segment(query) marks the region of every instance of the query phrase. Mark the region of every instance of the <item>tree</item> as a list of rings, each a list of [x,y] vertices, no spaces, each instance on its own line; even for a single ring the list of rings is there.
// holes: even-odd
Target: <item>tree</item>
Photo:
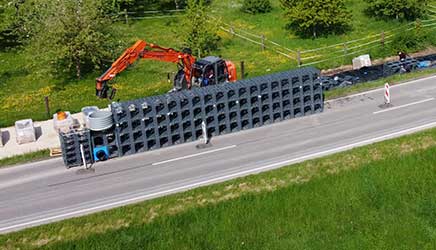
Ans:
[[[126,9],[133,12],[140,12],[144,11],[157,10],[161,11],[177,9],[182,9],[186,7],[186,0],[112,0],[114,4],[119,6],[121,10]]]
[[[6,29],[10,24],[12,13],[9,2],[5,0],[0,0],[0,31],[2,31]]]
[[[270,12],[272,8],[271,5],[270,0],[244,0],[242,8],[243,11],[246,12],[253,14],[261,13],[265,13]]]
[[[18,20],[18,15],[20,7],[24,1],[22,0],[0,0],[0,50],[3,50],[20,45],[21,40],[20,37],[20,27]]]
[[[113,50],[116,43],[112,37],[111,19],[105,14],[109,12],[105,0],[60,0],[56,1],[46,0],[35,0],[32,5],[32,11],[28,15],[24,23],[32,28],[31,42],[29,44],[28,51],[34,55],[34,62],[39,62],[38,67],[51,70],[49,71],[63,75],[73,73],[79,80],[84,72],[92,70],[102,64],[102,60],[106,58],[110,58]]]
[[[299,35],[305,37],[311,37],[315,38],[320,35],[324,35],[334,33],[343,33],[350,27],[349,24],[351,20],[351,13],[346,8],[344,0],[281,0],[282,7],[285,9],[285,15],[288,21],[287,27],[295,31]]]
[[[368,6],[367,4],[366,13],[371,16],[375,16],[381,18],[414,20],[415,19],[421,17],[426,13],[426,8],[429,0],[367,0]]]
[[[186,14],[183,22],[181,35],[184,42],[187,47],[191,48],[194,53],[201,52],[201,54],[209,52],[218,48],[218,44],[221,38],[218,35],[218,29],[217,22],[211,22],[210,18],[207,14],[207,9],[204,0],[187,0]]]

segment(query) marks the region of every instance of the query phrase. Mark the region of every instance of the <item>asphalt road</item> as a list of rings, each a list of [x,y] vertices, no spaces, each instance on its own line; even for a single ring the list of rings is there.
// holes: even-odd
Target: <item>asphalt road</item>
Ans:
[[[383,101],[383,89],[368,92],[332,101],[326,104],[325,112],[321,114],[295,119],[256,129],[213,138],[211,148],[197,149],[198,142],[186,144],[112,160],[96,164],[94,173],[81,174],[75,169],[66,170],[60,159],[51,160],[3,169],[0,169],[0,233],[4,233],[107,209],[201,186],[276,168],[309,159],[395,137],[436,126],[436,76],[391,87],[393,108],[379,108]]]

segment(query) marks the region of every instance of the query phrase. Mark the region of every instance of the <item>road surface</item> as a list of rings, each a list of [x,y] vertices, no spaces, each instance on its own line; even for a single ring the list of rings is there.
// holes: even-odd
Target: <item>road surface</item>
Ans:
[[[436,76],[391,87],[392,107],[387,109],[378,106],[383,103],[383,89],[376,90],[331,101],[325,105],[325,113],[291,120],[260,128],[213,138],[211,148],[197,149],[198,142],[186,144],[112,160],[96,164],[94,173],[79,174],[76,169],[65,170],[61,159],[56,159],[8,168],[0,170],[0,233],[4,233],[124,205],[234,178],[280,167],[286,165],[395,137],[436,126]]]

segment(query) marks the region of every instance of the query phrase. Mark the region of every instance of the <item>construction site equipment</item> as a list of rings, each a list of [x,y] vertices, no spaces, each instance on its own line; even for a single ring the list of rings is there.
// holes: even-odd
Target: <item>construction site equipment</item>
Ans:
[[[217,85],[181,91],[124,102],[114,102],[110,105],[115,127],[102,131],[88,131],[93,161],[99,161],[133,154],[193,141],[206,137],[211,137],[259,127],[293,118],[323,112],[323,91],[322,84],[319,78],[319,70],[312,68],[304,68],[296,70],[287,71],[239,81],[233,84]],[[83,165],[76,160],[81,154],[74,154],[71,159],[65,159],[67,167]]]
[[[390,104],[391,102],[390,87],[389,83],[385,83],[384,87],[385,85],[384,98],[385,104]]]
[[[63,158],[65,166],[69,167],[74,166],[79,166],[84,165],[80,148],[81,143],[84,149],[85,159],[86,163],[91,164],[94,162],[93,156],[91,152],[91,135],[89,129],[84,129],[82,130],[74,130],[67,133],[62,132],[59,134]]]
[[[353,70],[360,69],[360,68],[372,66],[370,57],[367,53],[366,55],[362,55],[353,59],[352,62],[353,66]]]
[[[401,73],[405,73],[413,71],[417,69],[418,65],[418,60],[413,58],[407,58],[401,61],[388,62],[384,64],[384,66],[383,70],[384,76],[388,76]]]
[[[15,126],[16,138],[17,144],[22,144],[36,141],[36,135],[35,130],[32,119],[23,119],[25,120],[20,120],[15,122]]]
[[[108,111],[96,111],[91,113],[88,117],[89,129],[93,131],[100,131],[108,129],[112,127],[113,126],[113,122],[112,113]]]
[[[74,125],[75,123],[74,119],[69,111],[62,111],[62,112],[58,112],[53,115],[53,122],[55,131],[59,132],[63,132],[66,133],[70,131]]]
[[[57,147],[53,148],[50,148],[50,157],[55,157],[62,156],[62,152],[61,148]]]
[[[166,48],[153,44],[146,43],[145,41],[139,40],[134,45],[129,48],[113,63],[111,67],[96,80],[96,95],[100,98],[108,98],[112,100],[117,90],[109,85],[109,81],[115,78],[115,76],[123,71],[132,64],[139,58],[176,63],[178,66],[178,71],[174,78],[173,87],[173,91],[177,91],[183,89],[190,89],[193,87],[200,87],[219,84],[230,81],[236,81],[236,67],[233,62],[224,60],[218,57],[210,56],[197,60],[192,54],[191,49],[185,49],[181,52],[170,48]]]
[[[89,115],[94,112],[98,111],[100,109],[96,106],[86,106],[81,109],[82,113],[82,118],[85,124],[85,126],[89,128]]]

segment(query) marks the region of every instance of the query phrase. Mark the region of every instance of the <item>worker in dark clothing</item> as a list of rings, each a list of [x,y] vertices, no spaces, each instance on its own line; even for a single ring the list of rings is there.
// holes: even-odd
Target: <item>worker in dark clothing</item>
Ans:
[[[214,73],[212,69],[210,69],[207,73],[204,79],[203,80],[203,86],[208,86],[209,84],[213,84],[214,80],[213,77],[214,79]]]
[[[405,52],[401,51],[398,52],[399,59],[400,61],[404,61],[406,59],[407,55]]]

